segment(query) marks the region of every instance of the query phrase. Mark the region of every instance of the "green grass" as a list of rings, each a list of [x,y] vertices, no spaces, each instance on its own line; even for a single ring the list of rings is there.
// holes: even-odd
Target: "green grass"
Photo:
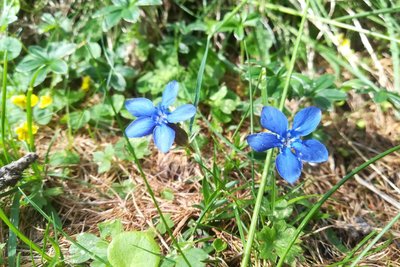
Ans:
[[[24,172],[24,176],[16,186],[0,192],[0,218],[5,230],[0,237],[0,244],[8,243],[1,259],[5,258],[10,267],[24,264],[58,266],[72,265],[70,245],[89,257],[78,264],[111,266],[106,251],[114,236],[104,237],[100,224],[112,220],[119,220],[126,230],[148,232],[161,248],[161,253],[145,250],[160,257],[163,266],[216,266],[229,265],[253,266],[299,264],[320,265],[319,259],[311,256],[316,249],[311,244],[322,244],[341,256],[322,260],[331,266],[355,266],[371,255],[390,248],[393,244],[389,234],[399,218],[398,214],[384,215],[361,204],[364,213],[383,220],[380,233],[373,231],[356,240],[345,234],[339,236],[339,242],[348,254],[339,251],[333,241],[324,239],[324,234],[308,234],[330,222],[327,218],[342,220],[344,215],[333,211],[340,201],[331,197],[350,184],[354,175],[375,171],[366,169],[370,164],[382,162],[378,174],[398,171],[397,167],[388,168],[389,155],[400,150],[396,137],[377,132],[370,136],[370,129],[381,129],[374,121],[367,121],[367,129],[354,125],[353,136],[363,136],[365,140],[353,140],[367,146],[367,140],[385,139],[381,146],[371,147],[376,153],[365,151],[366,162],[352,156],[352,148],[344,147],[340,135],[331,128],[340,131],[345,123],[351,128],[355,119],[378,110],[387,121],[397,124],[400,105],[400,23],[395,19],[400,6],[381,0],[367,6],[361,3],[314,0],[302,1],[173,1],[168,4],[153,0],[144,5],[135,1],[128,6],[116,1],[75,3],[66,11],[54,0],[47,6],[31,6],[14,0],[1,3],[0,34],[1,81],[0,164],[5,165],[31,151],[37,151],[41,159]],[[262,131],[258,122],[261,106],[275,106],[289,114],[309,105],[318,105],[324,113],[322,124],[312,137],[329,144],[330,154],[329,164],[305,167],[300,183],[292,186],[284,182],[274,170],[275,152],[257,153],[247,148],[246,135]],[[150,139],[129,139],[123,130],[134,119],[124,107],[124,100],[133,97],[145,97],[158,102],[164,85],[175,79],[181,83],[177,104],[192,103],[197,107],[196,116],[179,126],[188,133],[188,146],[178,146],[166,155],[158,154]],[[92,225],[74,221],[65,211],[78,214],[82,211],[72,209],[73,203],[98,202],[115,203],[109,206],[84,206],[98,215],[121,206],[135,218],[136,212],[145,213],[144,223],[136,230],[126,218],[106,217]],[[193,196],[197,202],[182,225],[179,203]],[[53,103],[43,108],[31,105],[33,96],[51,96]],[[370,54],[376,55],[388,79],[387,85],[382,83]],[[130,209],[131,200],[154,208],[152,212]],[[18,139],[15,131],[23,121],[27,123],[26,138]],[[88,233],[98,245],[78,241],[78,235]],[[349,45],[352,57],[342,53],[341,33]],[[25,106],[19,107],[11,98],[17,95],[26,95]],[[90,76],[90,88],[86,91],[80,90],[83,76]],[[361,38],[364,34],[371,46],[367,53]],[[323,176],[332,187],[327,189],[318,176]],[[348,173],[338,183],[334,177],[344,172]],[[143,189],[142,199],[136,199],[135,194]],[[91,192],[90,199],[80,199],[86,192]],[[26,222],[25,212],[36,219]],[[132,253],[142,250],[140,246],[132,247]],[[354,99],[363,99],[360,108]],[[362,29],[354,25],[355,20],[361,23]],[[34,124],[39,126],[38,134],[34,132]],[[137,176],[143,183],[134,184]],[[178,173],[171,174],[179,164]],[[164,189],[171,190],[166,198]]]

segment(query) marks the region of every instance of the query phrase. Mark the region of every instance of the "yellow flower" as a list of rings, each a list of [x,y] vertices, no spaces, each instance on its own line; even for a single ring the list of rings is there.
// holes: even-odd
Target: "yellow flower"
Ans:
[[[26,95],[21,94],[21,95],[12,96],[11,98],[11,102],[15,105],[21,108],[22,109],[26,108],[27,100],[27,99]],[[38,102],[39,98],[34,94],[32,94],[31,97],[31,107],[34,107]]]
[[[46,108],[47,107],[53,103],[53,101],[52,97],[48,95],[43,95],[45,96],[41,96],[40,99],[39,108],[42,109]]]
[[[88,76],[84,76],[82,79],[81,90],[85,92],[87,92],[90,88],[91,81],[90,76],[86,75]]]
[[[15,129],[15,133],[16,133],[19,140],[22,141],[29,141],[28,126],[27,122],[25,122],[23,123]],[[32,134],[36,134],[38,130],[38,126],[37,126],[34,124],[32,124]]]

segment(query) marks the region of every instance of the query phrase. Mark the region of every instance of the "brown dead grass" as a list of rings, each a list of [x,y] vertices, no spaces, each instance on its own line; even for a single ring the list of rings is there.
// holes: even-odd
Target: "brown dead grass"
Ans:
[[[123,222],[125,230],[139,230],[154,229],[159,217],[137,168],[132,162],[124,162],[116,159],[110,171],[103,174],[97,174],[97,166],[93,161],[93,153],[104,148],[109,143],[114,144],[119,138],[107,132],[95,132],[95,138],[91,138],[85,131],[80,131],[73,139],[73,150],[81,156],[80,165],[70,166],[70,179],[62,179],[51,176],[45,177],[48,187],[61,186],[65,193],[53,199],[53,203],[62,219],[65,231],[72,236],[82,232],[98,233],[97,223],[118,218]],[[312,222],[310,233],[303,237],[303,244],[306,249],[305,260],[298,266],[324,266],[342,259],[346,255],[329,241],[328,230],[332,230],[346,247],[353,247],[365,236],[373,230],[381,230],[399,211],[395,204],[399,202],[400,172],[400,157],[397,152],[381,160],[347,183],[323,206],[323,212],[330,214],[329,219]],[[348,110],[331,113],[323,118],[323,127],[329,137],[327,144],[330,151],[329,162],[315,167],[306,166],[302,179],[307,181],[303,189],[306,194],[324,194],[346,174],[365,160],[399,143],[400,139],[400,122],[395,119],[391,110],[384,112],[379,106],[367,104],[363,99],[353,94]],[[201,211],[193,206],[202,200],[200,180],[203,175],[200,168],[184,150],[176,149],[165,155],[152,148],[153,154],[140,161],[163,212],[171,214],[174,223],[173,234],[178,237],[186,230],[189,222],[198,218]],[[400,227],[397,223],[384,239],[392,238],[393,242],[386,248],[364,259],[363,266],[400,266],[399,240],[400,234]],[[229,248],[222,255],[223,260],[219,266],[236,266],[240,261],[242,246],[240,239],[224,231],[213,228],[209,232],[229,243]],[[25,211],[22,229],[38,242],[43,234],[43,219],[34,220],[39,216]],[[54,134],[54,129],[43,127],[37,140],[38,153],[43,157]],[[112,183],[130,179],[134,185],[134,190],[122,199],[112,188]],[[68,148],[66,131],[61,129],[51,149],[51,153]],[[170,249],[171,241],[167,235],[157,235],[164,252]],[[236,229],[235,221],[231,220],[220,226],[230,232]],[[164,189],[172,190],[174,197],[172,201],[161,198]],[[372,185],[379,193],[373,192],[361,184],[360,179]],[[68,253],[69,241],[62,239],[61,242],[64,253]],[[356,124],[361,119],[366,122],[365,128],[357,128]],[[389,202],[381,196],[388,195],[394,202]],[[249,192],[243,192],[242,198],[250,197]],[[284,186],[284,180],[278,181]]]

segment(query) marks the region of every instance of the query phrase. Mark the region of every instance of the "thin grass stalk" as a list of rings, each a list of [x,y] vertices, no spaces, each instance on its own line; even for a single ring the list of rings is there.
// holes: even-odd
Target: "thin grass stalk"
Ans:
[[[54,228],[58,230],[58,232],[62,234],[66,239],[79,248],[90,254],[93,258],[105,264],[105,266],[110,267],[112,266],[108,263],[108,262],[91,251],[77,242],[66,233],[61,227],[56,224],[54,219],[50,218],[45,212],[24,193],[20,187],[18,187],[19,192],[24,196],[24,200],[25,198],[31,206],[32,205],[34,209],[40,213],[48,222],[53,224]],[[41,255],[44,258],[49,261],[49,260],[44,257]],[[1,216],[1,212],[0,210],[0,214]]]
[[[207,59],[208,55],[209,48],[211,40],[214,34],[218,32],[221,27],[227,22],[236,14],[237,14],[248,1],[249,0],[243,0],[236,8],[229,13],[229,15],[224,18],[212,31],[208,36],[207,39],[206,46],[197,76],[195,92],[194,100],[193,105],[197,108],[200,98],[200,92],[203,78]],[[190,121],[189,128],[189,133],[191,133],[195,118],[194,116]]]
[[[1,128],[1,135],[3,146],[3,153],[7,163],[10,162],[10,158],[6,147],[6,133],[5,129],[6,113],[6,108],[7,88],[7,79],[8,59],[7,61],[8,55],[7,57],[8,50],[6,49],[4,53],[4,57],[3,59],[4,61],[3,66],[2,95],[2,101]]]
[[[32,249],[35,251],[45,259],[45,260],[50,261],[53,259],[43,251],[42,250],[41,248],[34,243],[27,237],[14,226],[8,218],[1,207],[0,208],[0,219],[7,225],[9,229],[15,233],[18,237],[18,238]]]
[[[297,240],[304,228],[314,215],[321,207],[331,196],[334,193],[344,184],[356,174],[363,170],[370,165],[374,163],[385,156],[394,152],[400,150],[400,144],[379,154],[368,161],[362,164],[344,177],[331,189],[312,207],[300,224],[296,230],[296,231],[283,256],[279,260],[277,267],[283,266],[285,258],[292,247]]]
[[[248,237],[248,241],[245,245],[244,255],[241,263],[241,267],[247,267],[251,254],[252,245],[255,235],[258,218],[261,206],[265,188],[267,181],[269,171],[272,161],[273,150],[272,149],[267,152],[266,158],[259,189],[257,196],[255,205],[251,221]],[[281,98],[280,100],[279,109],[282,111],[286,100],[290,83],[291,75],[293,71],[298,50],[300,44],[305,22],[307,18],[307,12],[310,4],[310,0],[307,0],[305,9],[304,9],[301,22],[299,28],[299,33],[297,36],[291,60],[289,66]],[[275,199],[275,193],[273,197]]]
[[[368,245],[358,256],[350,266],[351,267],[355,267],[357,264],[379,240],[386,232],[390,230],[390,229],[400,218],[400,213],[398,213],[382,230]]]
[[[361,33],[375,37],[379,39],[385,39],[383,40],[393,41],[397,43],[400,43],[400,39],[391,37],[383,34],[364,29],[358,29],[357,27],[331,19],[324,18],[314,15],[308,15],[308,17],[311,23],[313,20],[317,20],[321,22],[341,28],[356,32]],[[273,4],[265,4],[265,8],[272,10],[279,11],[279,12],[295,16],[301,16],[303,15],[299,12],[297,10],[282,6]]]

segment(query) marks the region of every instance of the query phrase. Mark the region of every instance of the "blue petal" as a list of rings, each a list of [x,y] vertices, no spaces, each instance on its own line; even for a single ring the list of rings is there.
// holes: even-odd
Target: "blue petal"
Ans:
[[[287,182],[292,183],[293,183],[298,180],[301,174],[302,167],[302,163],[292,152],[289,148],[285,147],[279,155],[277,156],[276,161],[276,165],[278,172],[282,178],[284,178]]]
[[[310,140],[305,140],[301,142],[297,142],[292,145],[301,159],[308,162],[319,163],[324,162],[328,160],[328,152],[324,144],[314,139],[308,139]]]
[[[147,117],[143,117],[136,120],[131,123],[125,130],[126,135],[130,138],[141,137],[151,134],[156,124],[151,118]]]
[[[177,96],[179,87],[179,84],[176,80],[172,81],[167,84],[162,96],[161,106],[167,108],[172,105],[175,101]]]
[[[167,117],[168,122],[173,123],[175,123],[187,120],[191,118],[195,115],[196,111],[196,109],[194,105],[190,104],[186,104],[179,107],[170,114]]]
[[[309,134],[314,131],[317,127],[321,119],[321,111],[319,108],[313,107],[309,107],[303,109],[297,113],[294,117],[292,130],[296,136],[305,136]]]
[[[165,124],[161,124],[161,125],[155,127],[153,134],[155,144],[160,151],[164,153],[168,152],[172,145],[174,141],[175,137],[175,131]]]
[[[270,131],[278,134],[281,136],[285,136],[288,126],[288,121],[285,115],[279,110],[273,107],[265,107],[262,109],[261,118],[261,125],[266,129],[270,130]]]
[[[134,99],[130,99],[126,100],[125,105],[126,109],[133,115],[136,117],[140,117],[144,116],[148,117],[152,116],[155,112],[156,111],[154,106],[152,102],[148,99],[144,98],[132,98]]]
[[[278,138],[276,135],[268,133],[257,133],[259,134],[254,134],[250,135],[246,138],[248,143],[252,149],[258,152],[261,152],[270,149],[270,148],[279,147],[282,143]]]

